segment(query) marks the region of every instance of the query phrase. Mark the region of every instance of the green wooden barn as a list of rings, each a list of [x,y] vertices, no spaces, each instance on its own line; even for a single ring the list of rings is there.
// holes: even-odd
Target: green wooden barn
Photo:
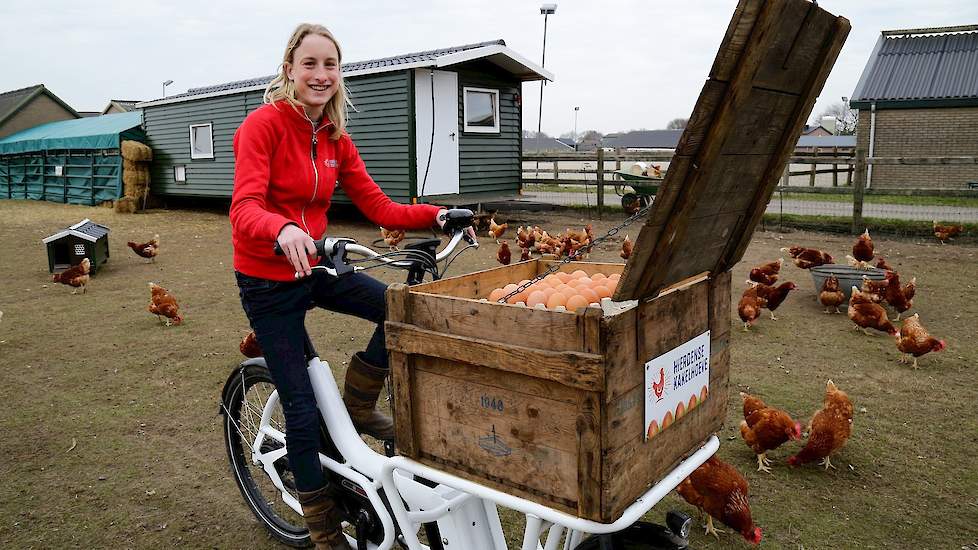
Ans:
[[[0,139],[0,198],[42,200],[65,203],[92,205],[120,198],[123,193],[123,160],[119,149],[123,140],[145,141],[145,135],[141,128],[142,116],[140,112],[130,112],[42,124]]]
[[[342,65],[351,101],[348,129],[374,179],[396,202],[429,201],[446,204],[478,201],[518,194],[521,180],[521,83],[552,78],[551,74],[507,47],[499,40]],[[144,111],[144,126],[155,157],[152,168],[152,193],[161,196],[230,197],[233,185],[233,134],[248,113],[262,105],[263,91],[273,76],[192,89],[185,93],[136,105]],[[338,191],[333,203],[350,201]]]
[[[42,240],[46,246],[50,273],[59,272],[80,263],[85,257],[91,262],[89,274],[94,275],[98,270],[109,258],[108,228],[104,226],[93,222],[89,219],[85,219]]]

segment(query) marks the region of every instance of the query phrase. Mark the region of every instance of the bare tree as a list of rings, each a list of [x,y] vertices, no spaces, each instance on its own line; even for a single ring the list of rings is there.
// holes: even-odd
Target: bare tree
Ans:
[[[685,129],[688,123],[689,118],[675,118],[669,122],[666,126],[667,129]]]
[[[580,139],[581,143],[599,143],[603,137],[603,134],[595,130],[590,130],[583,133]]]
[[[833,117],[837,119],[836,131],[836,135],[854,135],[858,119],[858,111],[851,109],[847,103],[840,101],[831,104],[822,110],[820,114],[812,119],[812,125],[816,125],[820,124],[823,117]]]

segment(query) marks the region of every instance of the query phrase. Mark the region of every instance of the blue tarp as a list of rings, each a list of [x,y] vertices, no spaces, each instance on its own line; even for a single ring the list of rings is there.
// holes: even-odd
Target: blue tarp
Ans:
[[[128,137],[119,135],[137,128],[142,124],[142,111],[129,112],[48,123],[15,133],[0,140],[0,155],[26,153],[38,151],[119,149],[121,140]]]

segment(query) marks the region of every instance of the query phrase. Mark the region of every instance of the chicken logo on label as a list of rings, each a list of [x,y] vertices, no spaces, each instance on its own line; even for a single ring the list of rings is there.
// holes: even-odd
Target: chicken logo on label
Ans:
[[[664,367],[659,369],[658,381],[652,380],[651,388],[656,398],[656,402],[660,401],[664,398],[666,391],[666,375]]]
[[[338,163],[336,159],[324,159],[323,164],[328,168],[336,168],[338,167]]]

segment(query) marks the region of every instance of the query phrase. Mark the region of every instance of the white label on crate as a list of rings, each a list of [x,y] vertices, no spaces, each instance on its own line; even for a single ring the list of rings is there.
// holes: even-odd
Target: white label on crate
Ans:
[[[710,331],[706,332],[663,354],[648,361],[645,366],[645,439],[650,439],[671,425],[690,410],[701,404],[709,396]]]

